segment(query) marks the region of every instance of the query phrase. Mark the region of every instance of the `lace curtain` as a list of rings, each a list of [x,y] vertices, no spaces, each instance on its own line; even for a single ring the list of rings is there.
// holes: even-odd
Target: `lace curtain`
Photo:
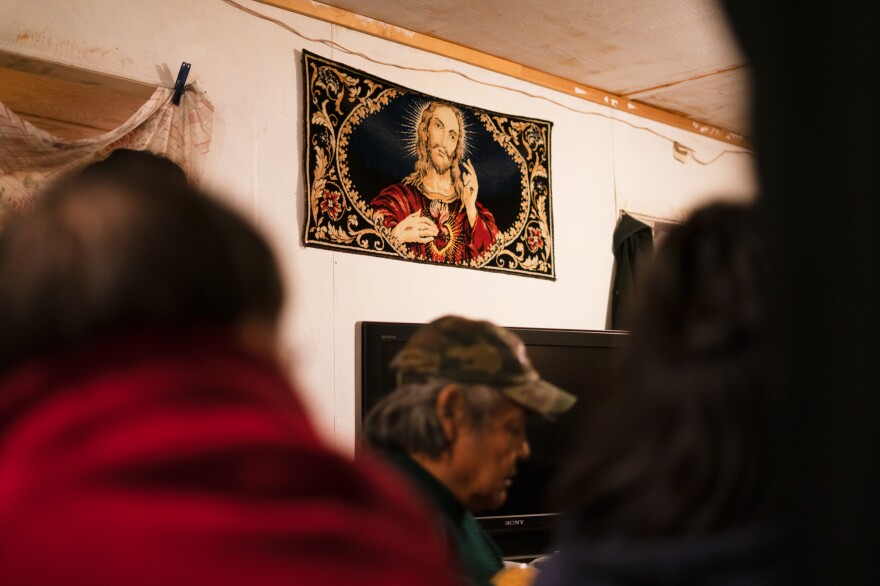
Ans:
[[[213,107],[203,92],[194,84],[185,90],[178,106],[172,104],[173,89],[158,88],[146,103],[121,127],[99,136],[71,142],[62,140],[32,125],[0,103],[0,229],[11,215],[30,209],[41,186],[66,172],[96,160],[104,159],[112,150],[120,148],[147,150],[164,155],[177,163],[197,182],[211,143]]]

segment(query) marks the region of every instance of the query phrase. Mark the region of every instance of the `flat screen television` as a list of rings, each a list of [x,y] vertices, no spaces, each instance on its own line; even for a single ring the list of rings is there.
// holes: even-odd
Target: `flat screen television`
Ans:
[[[589,448],[577,445],[575,429],[585,411],[596,408],[610,393],[615,360],[627,337],[626,332],[523,328],[508,328],[519,336],[525,344],[531,361],[543,378],[577,396],[578,401],[574,408],[551,423],[537,416],[530,418],[527,431],[531,449],[530,458],[520,464],[506,503],[501,509],[476,517],[498,543],[507,560],[526,560],[548,553],[553,527],[560,510],[549,500],[548,488],[556,472],[574,450]],[[390,362],[420,324],[381,322],[359,322],[360,333],[357,351],[359,363],[359,401],[358,434],[369,410],[395,388],[395,374],[389,367]]]

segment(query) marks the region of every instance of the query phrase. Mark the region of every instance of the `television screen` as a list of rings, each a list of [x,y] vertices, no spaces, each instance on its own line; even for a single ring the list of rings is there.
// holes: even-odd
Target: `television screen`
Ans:
[[[506,502],[501,509],[478,516],[478,520],[495,538],[507,559],[526,559],[547,553],[551,530],[559,510],[549,501],[548,488],[557,470],[575,450],[589,448],[577,445],[575,430],[583,412],[596,408],[611,390],[614,360],[627,335],[623,332],[522,328],[508,328],[524,340],[530,360],[543,378],[579,397],[575,407],[551,423],[537,416],[529,418],[528,432],[531,454],[528,460],[521,462]],[[396,387],[395,375],[388,364],[420,325],[383,322],[361,322],[360,357],[360,424],[372,407]]]

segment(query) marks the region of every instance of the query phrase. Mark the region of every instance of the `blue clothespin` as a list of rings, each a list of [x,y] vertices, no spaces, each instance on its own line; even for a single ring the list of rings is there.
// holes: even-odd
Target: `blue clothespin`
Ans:
[[[181,66],[173,89],[174,93],[172,97],[172,103],[179,106],[181,98],[191,66],[191,63],[183,62]]]

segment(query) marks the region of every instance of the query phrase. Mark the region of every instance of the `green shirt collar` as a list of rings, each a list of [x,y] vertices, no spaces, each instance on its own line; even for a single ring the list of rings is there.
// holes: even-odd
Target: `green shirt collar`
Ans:
[[[466,508],[458,501],[450,490],[408,455],[401,452],[387,452],[387,456],[403,471],[414,478],[418,483],[432,498],[437,506],[441,509],[443,513],[452,518],[461,519],[467,512]]]

